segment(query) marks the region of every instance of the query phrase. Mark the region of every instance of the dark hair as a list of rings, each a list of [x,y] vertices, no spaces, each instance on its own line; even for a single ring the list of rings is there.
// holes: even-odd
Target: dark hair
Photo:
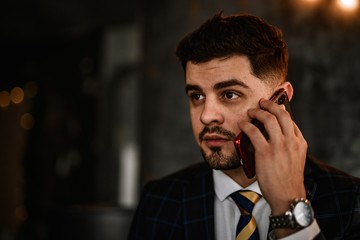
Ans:
[[[287,74],[288,64],[288,52],[286,44],[282,36],[282,32],[277,28],[268,24],[258,17],[246,14],[236,15],[224,17],[221,12],[208,20],[197,29],[183,38],[178,45],[176,51],[176,55],[180,60],[183,68],[186,70],[186,65],[188,61],[195,63],[203,63],[213,59],[240,55],[248,57],[254,75],[262,80],[268,77],[275,78],[281,81],[285,80]]]

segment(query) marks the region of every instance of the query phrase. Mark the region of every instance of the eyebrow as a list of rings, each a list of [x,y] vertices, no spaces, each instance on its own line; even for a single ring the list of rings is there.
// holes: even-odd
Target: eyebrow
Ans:
[[[236,79],[231,79],[226,81],[220,82],[215,84],[213,88],[217,90],[219,90],[223,88],[234,86],[240,86],[246,89],[249,89],[249,86],[242,81],[240,81]],[[188,92],[193,90],[194,91],[201,91],[202,89],[201,87],[197,85],[187,84],[185,88],[185,92],[188,93]]]
[[[214,85],[214,89],[218,89],[217,90],[228,87],[235,86],[240,86],[244,88],[249,89],[249,86],[242,81],[240,81],[236,79],[231,79],[226,81],[220,82]]]
[[[202,91],[202,88],[201,87],[197,85],[187,84],[185,87],[185,92],[188,93],[190,91]]]

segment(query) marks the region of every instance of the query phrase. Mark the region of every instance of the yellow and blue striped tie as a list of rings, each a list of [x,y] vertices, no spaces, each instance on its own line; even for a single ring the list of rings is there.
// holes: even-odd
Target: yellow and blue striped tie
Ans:
[[[241,215],[239,221],[237,225],[236,234],[236,240],[259,240],[259,235],[255,220],[252,215],[252,211],[254,206],[261,196],[255,192],[246,190],[247,191],[239,191],[235,192],[230,195],[240,209]]]

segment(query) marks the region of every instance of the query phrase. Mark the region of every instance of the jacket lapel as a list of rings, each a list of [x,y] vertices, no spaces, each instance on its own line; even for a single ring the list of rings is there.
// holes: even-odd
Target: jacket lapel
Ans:
[[[184,193],[184,200],[183,205],[184,213],[184,217],[185,235],[186,239],[205,239],[214,240],[214,188],[212,174],[212,170],[208,166],[204,164],[204,168],[196,174]]]

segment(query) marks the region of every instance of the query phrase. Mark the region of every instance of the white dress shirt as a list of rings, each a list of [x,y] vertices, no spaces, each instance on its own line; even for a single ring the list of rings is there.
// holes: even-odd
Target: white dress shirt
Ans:
[[[235,237],[236,231],[236,227],[240,217],[240,212],[236,204],[229,195],[234,192],[245,189],[250,190],[262,195],[257,180],[249,186],[244,188],[238,184],[232,179],[220,170],[213,170],[213,174],[215,193],[214,205],[215,223],[215,237],[219,240],[233,240],[237,238]],[[269,216],[271,212],[270,206],[262,196],[259,201],[255,205],[252,214],[256,221],[259,234],[261,240],[265,240],[268,238],[269,224]],[[320,231],[319,226],[315,220],[310,226],[299,231],[283,239],[301,240],[306,239],[313,239]]]

